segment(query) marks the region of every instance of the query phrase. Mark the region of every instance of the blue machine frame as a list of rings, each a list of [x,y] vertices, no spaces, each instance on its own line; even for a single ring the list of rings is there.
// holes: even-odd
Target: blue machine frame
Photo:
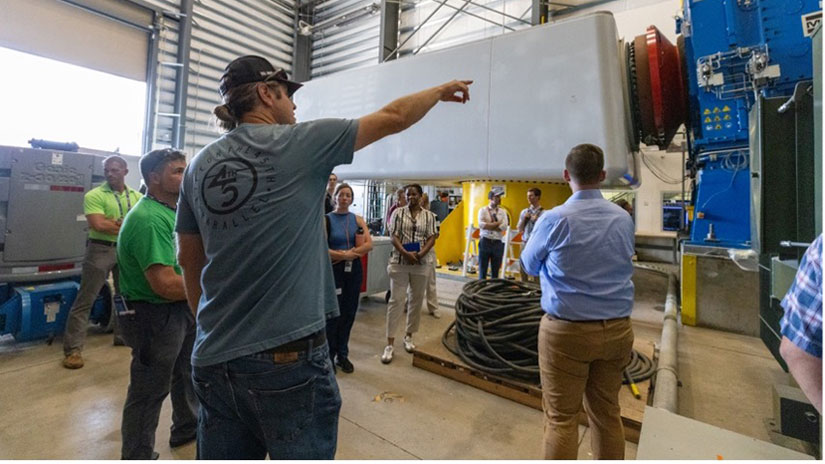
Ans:
[[[18,284],[0,284],[0,301],[0,335],[12,334],[17,342],[31,341],[45,338],[51,340],[55,335],[63,333],[71,307],[79,289],[79,277],[46,283]],[[110,291],[103,291],[96,299],[90,312],[90,321],[99,325],[108,324],[111,316]]]
[[[688,136],[690,159],[688,168],[697,173],[693,199],[694,211],[689,244],[749,248],[751,239],[750,224],[749,133],[748,112],[759,93],[767,97],[792,96],[796,82],[812,78],[812,44],[810,36],[821,17],[817,0],[684,0],[684,18],[677,21],[677,32],[683,34],[690,109]]]

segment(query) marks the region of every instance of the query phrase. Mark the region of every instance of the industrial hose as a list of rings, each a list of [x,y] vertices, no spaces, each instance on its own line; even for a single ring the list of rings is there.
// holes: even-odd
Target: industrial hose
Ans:
[[[649,379],[655,372],[655,366],[650,358],[634,349],[631,354],[631,361],[625,369],[634,382],[638,382]],[[625,377],[622,384],[626,384],[630,383],[626,377]]]
[[[445,347],[469,366],[480,371],[526,381],[536,384],[540,383],[540,372],[538,364],[538,336],[540,322],[545,313],[540,306],[541,290],[536,284],[499,279],[468,281],[455,303],[456,320],[444,331],[442,342]],[[653,363],[648,357],[634,350],[627,371],[635,382],[649,378],[654,372]]]

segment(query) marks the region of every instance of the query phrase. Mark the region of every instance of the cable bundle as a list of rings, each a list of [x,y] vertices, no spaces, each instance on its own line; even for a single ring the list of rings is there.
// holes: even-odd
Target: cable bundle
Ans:
[[[635,350],[632,350],[631,357],[631,361],[625,369],[630,377],[636,382],[646,380],[653,376],[655,371],[655,367],[651,359],[645,355]],[[624,376],[623,380],[623,384],[627,384],[629,383],[628,379]]]
[[[456,318],[442,335],[442,344],[467,365],[480,371],[526,381],[536,384],[540,384],[540,371],[538,365],[538,335],[540,322],[545,313],[540,306],[541,290],[535,284],[499,279],[473,281],[464,285],[462,293],[455,302]],[[630,363],[627,368],[628,374],[636,382],[648,379],[655,371],[652,360],[633,349]]]
[[[501,279],[471,281],[466,284],[456,302],[456,319],[447,329],[442,338],[444,346],[469,366],[485,372],[513,377],[538,383],[539,375],[537,346],[539,325],[544,313],[540,305],[541,290],[536,285]],[[455,327],[455,343],[450,343],[449,335]]]

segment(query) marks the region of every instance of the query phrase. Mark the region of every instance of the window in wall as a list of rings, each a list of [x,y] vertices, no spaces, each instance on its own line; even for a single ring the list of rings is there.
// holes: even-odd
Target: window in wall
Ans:
[[[687,214],[686,207],[688,203],[682,198],[681,192],[662,192],[662,231],[679,231],[683,224],[687,224]],[[684,223],[679,219],[684,213]]]
[[[636,210],[636,205],[635,203],[636,195],[635,191],[621,190],[601,190],[603,197],[608,200],[619,205],[630,213],[635,222],[636,216],[635,212]]]
[[[75,142],[81,147],[133,155],[141,155],[146,93],[146,83],[117,76],[5,48],[0,48],[0,61],[5,72],[0,73],[0,88],[3,92],[4,109],[0,114],[0,145],[28,147],[28,140],[33,138],[64,142]]]

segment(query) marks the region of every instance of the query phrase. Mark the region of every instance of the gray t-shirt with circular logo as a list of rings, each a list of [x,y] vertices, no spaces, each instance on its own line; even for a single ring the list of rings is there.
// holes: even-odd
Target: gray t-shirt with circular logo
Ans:
[[[202,238],[206,259],[201,279],[203,293],[198,305],[197,334],[192,359],[192,365],[207,366],[261,351],[304,337],[324,328],[327,318],[339,315],[334,283],[324,230],[323,205],[328,177],[336,165],[352,163],[358,120],[324,119],[292,125],[243,124],[202,149],[186,168],[181,189],[177,213],[176,231],[181,234],[199,234]]]

